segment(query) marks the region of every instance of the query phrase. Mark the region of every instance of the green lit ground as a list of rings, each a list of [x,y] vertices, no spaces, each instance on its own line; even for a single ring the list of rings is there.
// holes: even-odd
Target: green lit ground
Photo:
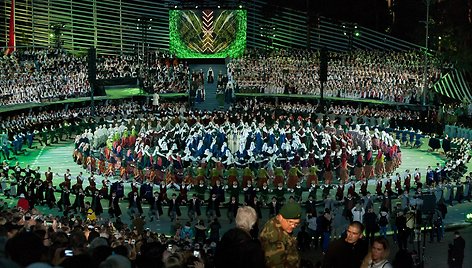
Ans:
[[[87,174],[82,168],[74,163],[72,157],[73,145],[72,140],[46,147],[41,147],[37,144],[38,148],[33,150],[27,150],[26,154],[18,157],[19,164],[24,167],[29,164],[33,168],[39,166],[43,172],[50,166],[54,173],[63,174],[68,167],[71,171],[72,175],[76,175],[81,171]],[[443,159],[439,153],[432,153],[427,151],[427,146],[423,145],[421,149],[409,149],[403,148],[402,152],[403,158],[403,162],[397,172],[403,173],[407,169],[413,170],[418,167],[424,176],[427,165],[435,166],[438,162],[442,163]],[[103,99],[123,99],[138,96],[142,96],[153,97],[142,93],[139,88],[133,87],[128,88],[110,89],[106,91],[107,96],[99,97],[95,97],[96,100]],[[472,211],[470,203],[455,206],[449,209],[449,214],[445,221],[448,224],[460,224],[464,222],[466,212]],[[159,232],[168,233],[170,226],[170,221],[165,214],[162,221],[158,222],[147,223],[147,226]],[[9,111],[36,106],[43,106],[46,104],[38,104],[25,106],[0,107],[0,112]],[[160,98],[173,98],[186,97],[188,94],[161,94]],[[230,228],[228,221],[225,216],[225,211],[223,211],[221,221],[223,224],[222,232]],[[55,103],[69,103],[88,100],[89,98],[78,99],[59,101]],[[56,208],[52,210],[41,208],[47,213],[59,214]],[[265,222],[268,216],[268,212],[263,209],[263,218],[261,222]],[[61,182],[63,176],[55,176],[55,185]],[[182,221],[186,221],[188,218],[186,212],[183,208]],[[277,97],[295,98],[299,95],[282,95]],[[123,211],[126,212],[127,203],[125,200],[121,205]],[[238,96],[245,97],[257,95],[258,94],[238,94]],[[374,193],[374,181],[372,181],[370,187],[370,191]],[[107,201],[102,201],[106,216]],[[123,218],[125,222],[129,221],[129,217],[124,213]],[[9,199],[10,205],[14,205],[17,200]],[[11,161],[9,165],[14,165],[15,161]],[[374,104],[375,101],[365,100]],[[129,185],[125,192],[129,192]],[[145,213],[147,216],[147,209],[145,206]],[[321,196],[321,190],[317,193]],[[468,164],[471,171],[471,164]],[[87,180],[84,184],[88,184]],[[174,190],[170,190],[170,194]],[[59,197],[59,192],[56,196]],[[306,195],[303,199],[306,200]]]
[[[136,96],[144,96],[151,97],[154,95],[150,94],[143,93],[141,89],[136,87],[132,87],[128,88],[112,89],[107,89],[106,92],[107,98],[112,99],[121,99],[128,98]],[[183,93],[166,93],[164,94],[160,94],[160,98],[172,98],[185,97],[189,94]]]
[[[68,141],[48,147],[39,148],[34,150],[29,150],[25,156],[19,156],[18,160],[22,166],[29,164],[33,167],[39,166],[44,171],[50,166],[55,173],[63,174],[66,168],[70,168],[73,175],[77,175],[79,171],[85,172],[82,168],[74,163],[72,159],[72,155],[73,145],[72,141]],[[432,153],[427,151],[427,146],[418,149],[403,149],[403,162],[398,171],[402,172],[406,169],[414,170],[414,168],[419,167],[424,177],[425,168],[429,165],[434,165],[438,162],[442,163],[443,159],[439,153]],[[446,267],[446,261],[447,243],[452,242],[452,232],[447,232],[444,240],[446,242],[430,244],[427,243],[425,259],[428,264],[438,264],[438,267]],[[466,202],[461,204],[457,204],[452,207],[448,207],[448,213],[444,221],[449,231],[464,226],[466,213],[472,212],[472,203]],[[164,214],[159,221],[148,222],[148,206],[143,206],[147,222],[145,226],[156,232],[170,234],[172,224],[166,214],[168,209],[164,208]],[[315,263],[323,258],[320,251],[312,249],[301,254],[306,258],[309,259]],[[226,215],[226,211],[222,209],[220,221],[222,225],[220,236],[235,225],[229,224]],[[126,224],[130,221],[129,217],[126,212],[127,202],[123,201],[120,205],[123,212],[122,219]],[[472,237],[470,227],[461,231],[464,237],[469,241]],[[41,206],[40,210],[48,214],[59,215],[57,209],[50,210]],[[264,224],[268,218],[268,210],[263,208],[261,224]],[[185,223],[188,219],[185,207],[183,208],[180,222]],[[107,201],[101,201],[105,211],[103,216],[107,217]],[[55,176],[55,182],[56,186],[62,180],[62,176]],[[471,262],[469,254],[466,254],[465,264],[470,264]],[[10,206],[16,204],[16,199],[8,199]],[[371,180],[370,191],[373,192],[375,182]],[[394,253],[397,247],[389,237]],[[409,249],[416,248],[415,244],[409,244]],[[202,217],[205,218],[205,209],[202,209]],[[395,254],[390,253],[390,261]],[[129,183],[125,192],[129,192]],[[467,167],[471,170],[470,162]],[[169,190],[168,194],[171,194],[173,190]],[[55,195],[59,199],[59,192]],[[15,164],[12,160],[10,164]],[[72,195],[70,200],[73,201]]]
[[[73,144],[71,140],[60,144],[55,144],[51,146],[38,148],[34,150],[28,150],[25,155],[17,156],[21,166],[25,166],[29,164],[32,168],[39,166],[43,172],[50,166],[54,173],[63,174],[68,167],[74,176],[82,171],[86,175],[86,171],[74,163],[72,158]],[[404,148],[402,152],[403,162],[398,171],[402,173],[406,169],[413,170],[418,167],[422,173],[424,178],[425,171],[428,165],[434,165],[438,162],[443,163],[442,157],[437,153],[428,152],[426,146],[419,149],[408,149]],[[467,204],[455,206],[449,210],[453,211],[459,209],[457,215],[449,217],[445,220],[450,223],[460,223],[464,221],[465,217],[465,210],[460,209],[461,206],[472,207]],[[56,185],[62,181],[62,176],[55,176],[55,183]],[[154,223],[148,225],[161,231],[166,231],[166,229],[162,230]],[[374,193],[374,186],[375,182],[371,181],[370,191]],[[222,222],[228,222],[224,216],[226,213],[222,213]],[[123,202],[123,211],[126,211],[126,202]],[[160,222],[167,222],[164,226],[169,226],[168,219]],[[183,213],[183,220],[187,219],[186,213]],[[52,210],[47,212],[57,213],[57,210]],[[12,205],[16,201],[11,199],[10,201]],[[104,209],[108,205],[103,201]],[[265,220],[268,214],[263,212]],[[14,166],[14,160],[9,163]],[[173,190],[169,190],[171,195]],[[126,214],[123,219],[126,220]],[[85,184],[89,184],[86,180]],[[129,190],[129,185],[128,186],[127,193]],[[470,171],[470,163],[469,168]]]
[[[106,90],[106,94],[109,98],[113,99],[124,98],[141,95],[142,93],[140,89],[141,88],[134,87],[136,88],[132,88],[114,89],[108,89]]]
[[[22,166],[26,166],[28,163],[32,167],[40,166],[43,171],[49,166],[51,166],[54,172],[63,173],[66,168],[70,168],[72,173],[76,174],[80,171],[84,171],[81,167],[75,164],[72,159],[73,145],[72,141],[68,141],[46,147],[41,147],[34,150],[27,150],[26,154],[18,156],[18,160]],[[419,149],[402,148],[402,155],[403,161],[398,171],[402,172],[407,169],[413,170],[420,167],[420,171],[424,174],[428,165],[434,165],[439,162],[442,163],[443,159],[439,153],[432,153],[427,151],[427,146],[423,145],[423,147]],[[10,161],[11,165],[15,163],[15,161]]]

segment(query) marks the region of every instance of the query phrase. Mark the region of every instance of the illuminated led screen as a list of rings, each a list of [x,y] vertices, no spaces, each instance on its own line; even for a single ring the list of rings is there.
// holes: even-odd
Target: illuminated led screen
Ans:
[[[171,52],[180,58],[216,58],[237,57],[242,55],[246,46],[246,35],[247,15],[246,10],[213,10],[208,9],[204,10],[169,10],[169,47]]]

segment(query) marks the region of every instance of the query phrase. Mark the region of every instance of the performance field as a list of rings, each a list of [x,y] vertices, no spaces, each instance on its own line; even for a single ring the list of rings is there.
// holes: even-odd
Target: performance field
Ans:
[[[28,150],[26,154],[19,156],[17,160],[22,167],[29,165],[32,170],[39,166],[43,174],[50,166],[54,174],[54,185],[58,185],[63,181],[63,175],[68,168],[74,181],[77,175],[82,171],[84,178],[87,178],[91,175],[87,171],[73,161],[74,144],[68,140],[51,146],[41,147],[37,144],[39,148],[34,150]],[[438,152],[429,152],[426,145],[425,145],[418,149],[412,149],[408,148],[402,149],[402,163],[397,172],[402,174],[407,170],[413,171],[418,167],[422,175],[422,180],[424,180],[427,166],[436,166],[437,163],[443,164],[444,159]],[[464,224],[465,219],[466,207],[467,203],[456,205],[449,209],[449,213],[445,220],[446,225]],[[154,221],[152,222],[146,221],[146,226],[160,233],[164,233],[170,235],[171,222],[165,209],[164,214],[160,222]],[[226,230],[234,226],[223,216],[220,220],[222,224],[222,234]],[[50,209],[43,205],[40,209],[59,216],[63,214],[56,209]],[[102,200],[102,204],[104,209],[103,217],[107,218],[108,200]],[[375,194],[375,180],[369,180],[369,191]],[[180,221],[184,223],[189,220],[186,211],[184,207]],[[263,208],[262,219],[261,224],[267,220],[268,216],[267,208]],[[128,203],[125,198],[121,203],[122,211],[126,211]],[[179,190],[171,188],[167,193],[169,198],[174,193],[178,194]],[[127,213],[123,213],[122,218],[124,222],[130,223],[130,219]],[[131,183],[125,183],[125,195],[131,190]],[[95,175],[98,187],[104,177],[100,175]],[[16,205],[15,199],[6,199],[10,205]],[[308,196],[308,191],[305,191],[301,200],[306,201]],[[120,176],[116,176],[109,181],[112,183],[118,180]],[[59,201],[60,195],[59,188],[55,198]],[[84,188],[89,185],[88,180],[84,179]],[[321,190],[318,194],[317,200],[322,200]],[[16,165],[16,161],[10,161],[9,166]],[[149,205],[143,205],[145,212],[143,215],[147,215],[146,209]],[[320,202],[319,207],[322,211],[324,207]],[[208,190],[205,199],[209,199],[209,192]],[[290,193],[287,193],[285,198],[289,199]],[[194,191],[187,196],[191,197]],[[226,201],[229,201],[229,197],[226,197]],[[335,190],[331,190],[333,195]],[[227,215],[223,211],[222,215]],[[334,184],[338,184],[337,180]]]
[[[5,19],[0,20],[0,180],[0,267],[106,267],[141,268],[182,267],[215,268],[270,267],[327,268],[441,268],[472,267],[472,63],[470,55],[472,1],[436,1],[256,0],[200,1],[152,0],[48,1],[7,0],[0,7]]]
[[[84,178],[91,176],[89,172],[73,161],[74,144],[70,139],[50,146],[44,147],[36,144],[39,148],[29,150],[23,155],[19,156],[17,160],[8,162],[11,167],[18,162],[23,168],[28,165],[33,169],[39,168],[44,172],[50,167],[54,175],[54,184],[59,185],[63,180],[63,175],[68,168],[73,179],[82,171]],[[402,148],[402,163],[397,170],[401,175],[407,170],[411,171],[418,168],[422,175],[423,184],[427,166],[434,166],[438,163],[442,166],[445,158],[442,152],[433,152],[427,148],[428,139],[423,139],[424,144],[419,148]],[[148,213],[150,205],[143,205],[145,223],[144,227],[152,231],[169,236],[173,236],[177,225],[186,223],[189,219],[186,206],[182,205],[182,217],[173,222],[167,214],[167,206],[164,204],[164,213],[159,220],[151,221]],[[449,206],[447,215],[443,222],[447,230],[452,230],[469,225],[465,221],[467,213],[471,212],[470,201],[459,204],[454,202],[454,206]],[[446,265],[446,260],[441,257],[443,249],[439,244],[432,244],[428,243],[423,257],[427,263],[441,263]],[[221,215],[220,219],[221,227],[220,233],[224,233],[235,226],[227,218],[226,208],[221,205]],[[123,212],[121,218],[124,223],[132,226],[132,220],[127,212],[128,202],[125,197],[119,204]],[[51,209],[44,205],[36,208],[43,212],[59,219],[64,213],[56,208]],[[321,252],[314,250],[308,250],[301,254],[306,258],[315,262],[322,259]],[[108,200],[101,200],[104,211],[98,221],[104,223],[115,220],[110,218],[108,214]],[[269,211],[268,207],[263,207],[259,227],[263,225],[269,218]],[[464,237],[472,237],[472,230],[469,226],[461,231]],[[369,192],[375,193],[376,180],[370,180],[368,188]],[[4,199],[9,206],[15,206],[17,198]],[[173,193],[178,195],[179,191],[172,187],[167,193],[169,198]],[[451,232],[446,232],[444,241],[451,241],[453,237]],[[125,194],[131,191],[131,183],[125,183]],[[321,202],[317,202],[317,210],[322,211],[325,205]],[[309,192],[305,191],[302,198],[302,203],[307,200]],[[103,177],[95,174],[97,185],[102,181]],[[423,247],[422,242],[417,245],[416,239],[410,247],[415,248],[419,245]],[[118,181],[119,175],[114,178],[109,177],[111,183]],[[56,200],[60,199],[60,189],[56,193]],[[380,207],[379,201],[374,201],[374,207]],[[321,191],[319,191],[317,200],[322,200]],[[84,179],[84,187],[88,186],[88,180]],[[468,170],[472,167],[470,163],[466,163]],[[209,198],[209,192],[206,192],[205,199]],[[86,197],[85,201],[91,201],[91,197]],[[196,191],[190,190],[189,197]],[[291,193],[285,195],[288,200]],[[401,203],[400,198],[395,201]],[[340,183],[336,181],[334,185]],[[206,221],[205,217],[200,217]],[[393,239],[389,235],[389,240]],[[419,239],[428,239],[424,237]]]

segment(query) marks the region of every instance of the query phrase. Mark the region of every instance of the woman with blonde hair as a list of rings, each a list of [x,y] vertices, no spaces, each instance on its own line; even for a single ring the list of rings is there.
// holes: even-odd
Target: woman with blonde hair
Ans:
[[[371,248],[369,252],[364,259],[361,268],[393,268],[392,264],[388,260],[388,258],[390,253],[390,249],[388,241],[383,237],[376,237],[373,242]]]

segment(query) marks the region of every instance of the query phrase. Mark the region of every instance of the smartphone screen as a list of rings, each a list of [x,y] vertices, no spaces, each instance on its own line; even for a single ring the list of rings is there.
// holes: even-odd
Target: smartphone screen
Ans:
[[[64,251],[64,256],[67,257],[72,257],[73,255],[73,250],[67,249],[65,250]]]
[[[194,256],[198,258],[200,258],[200,251],[196,250],[194,250],[193,253]]]

